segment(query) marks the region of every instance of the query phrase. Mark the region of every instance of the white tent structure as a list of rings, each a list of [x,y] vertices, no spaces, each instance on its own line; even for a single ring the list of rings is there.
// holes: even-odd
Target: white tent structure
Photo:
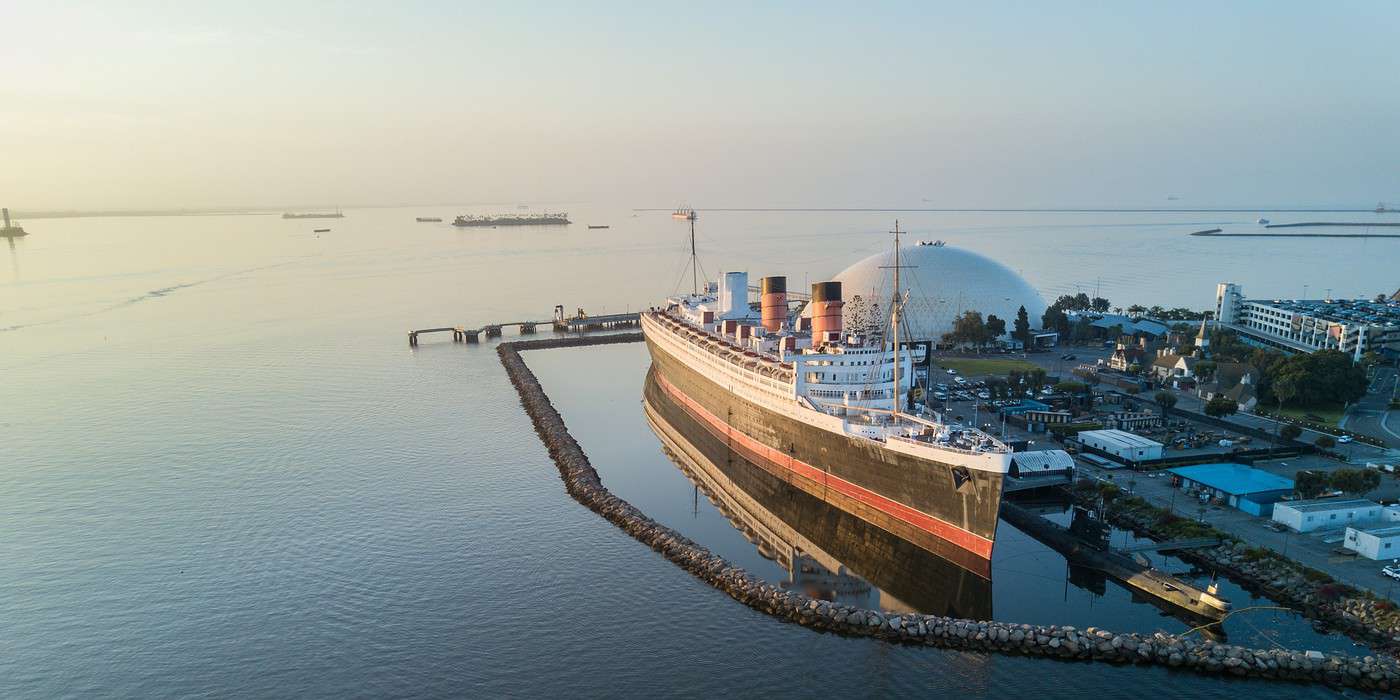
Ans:
[[[937,242],[922,242],[901,248],[901,285],[909,297],[901,316],[908,326],[910,340],[940,340],[944,334],[951,331],[954,319],[965,311],[978,311],[985,318],[992,313],[1005,321],[1008,336],[1013,330],[1018,308],[1024,304],[1032,328],[1038,328],[1047,305],[1036,290],[1010,268],[983,255]],[[845,324],[848,331],[867,326],[886,327],[893,290],[893,249],[869,257],[852,265],[834,277],[843,284]]]

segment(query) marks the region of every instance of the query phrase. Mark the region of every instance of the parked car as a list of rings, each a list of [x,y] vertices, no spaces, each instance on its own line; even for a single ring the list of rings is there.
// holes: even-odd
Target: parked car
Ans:
[[[990,399],[990,392],[982,391],[977,394],[977,398],[984,400]]]
[[[956,375],[957,371],[956,370],[952,368],[948,368],[945,372],[949,375]]]
[[[1386,565],[1381,571],[1382,575],[1395,579],[1400,579],[1400,566],[1394,565]]]
[[[1339,443],[1344,444],[1352,442],[1353,438],[1349,435],[1341,435],[1335,440]]]

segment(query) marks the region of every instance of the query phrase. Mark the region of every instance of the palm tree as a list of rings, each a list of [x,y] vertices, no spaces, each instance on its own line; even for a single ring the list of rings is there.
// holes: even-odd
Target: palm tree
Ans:
[[[1275,445],[1279,442],[1283,418],[1282,407],[1285,402],[1295,397],[1298,393],[1296,381],[1290,377],[1282,377],[1274,381],[1271,389],[1278,403],[1278,412],[1276,418],[1276,432]]]
[[[1154,401],[1161,407],[1163,419],[1165,423],[1167,410],[1175,406],[1178,400],[1177,395],[1165,390],[1159,390],[1154,396]]]

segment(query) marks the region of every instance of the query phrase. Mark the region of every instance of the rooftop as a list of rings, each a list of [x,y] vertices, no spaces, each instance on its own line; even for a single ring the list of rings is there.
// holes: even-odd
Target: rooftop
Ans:
[[[1307,513],[1370,507],[1380,507],[1379,503],[1366,499],[1336,499],[1313,499],[1279,503],[1276,507],[1284,507]]]
[[[1246,495],[1255,493],[1277,491],[1291,491],[1294,487],[1294,481],[1271,473],[1240,464],[1230,463],[1212,463],[1174,468],[1169,471],[1182,477],[1232,495]]]
[[[1353,528],[1366,534],[1377,537],[1384,537],[1400,535],[1400,526],[1389,526],[1379,528],[1369,529]]]
[[[1129,447],[1147,447],[1162,446],[1162,443],[1128,432],[1120,430],[1107,429],[1103,430],[1096,430],[1082,431],[1078,434],[1082,437],[1087,436]]]

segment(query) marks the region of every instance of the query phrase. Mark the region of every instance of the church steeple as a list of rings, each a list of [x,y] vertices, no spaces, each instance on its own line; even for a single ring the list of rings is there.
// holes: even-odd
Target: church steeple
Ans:
[[[1195,341],[1196,352],[1196,356],[1203,358],[1208,354],[1209,346],[1208,315],[1202,317],[1200,329]]]

